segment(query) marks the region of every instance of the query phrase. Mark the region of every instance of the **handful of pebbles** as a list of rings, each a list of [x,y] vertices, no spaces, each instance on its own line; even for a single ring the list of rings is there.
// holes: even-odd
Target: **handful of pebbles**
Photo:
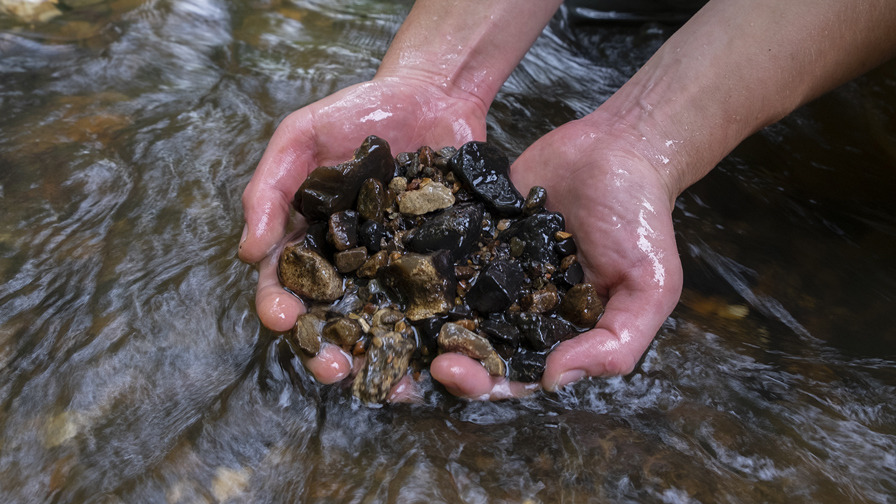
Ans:
[[[283,286],[303,300],[307,308],[287,337],[294,351],[316,356],[324,340],[366,360],[352,385],[353,394],[368,404],[385,400],[392,386],[404,375],[421,371],[441,352],[458,352],[480,361],[490,374],[528,383],[541,380],[546,356],[555,345],[593,327],[604,309],[591,284],[583,282],[583,270],[576,258],[577,247],[560,214],[545,210],[546,190],[536,185],[524,199],[509,180],[509,159],[496,147],[483,142],[470,142],[457,149],[449,146],[436,151],[426,146],[393,156],[386,140],[370,135],[347,163],[314,169],[296,193],[292,206],[310,223],[303,239],[286,246],[279,257],[278,276]]]

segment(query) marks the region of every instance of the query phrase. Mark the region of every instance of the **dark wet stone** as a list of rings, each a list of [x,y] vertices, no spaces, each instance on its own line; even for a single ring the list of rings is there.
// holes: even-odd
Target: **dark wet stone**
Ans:
[[[550,263],[556,265],[558,261],[558,257],[554,247],[554,233],[564,229],[565,223],[561,213],[547,212],[530,216],[516,222],[499,234],[498,239],[509,243],[512,238],[517,238],[525,243],[523,250],[520,256],[520,260],[528,262]]]
[[[525,251],[526,243],[522,240],[517,237],[510,238],[510,256],[516,258],[520,257],[523,253]]]
[[[407,245],[410,250],[420,253],[432,252],[438,250],[450,250],[454,261],[460,261],[469,255],[479,237],[484,208],[481,204],[458,204],[435,215],[411,232]]]
[[[456,283],[451,255],[447,250],[426,255],[415,253],[408,253],[379,270],[378,276],[389,289],[393,290],[407,307],[405,311],[408,319],[414,321],[446,313],[451,309],[455,295]]]
[[[456,154],[457,150],[454,146],[446,146],[436,152],[436,156],[433,162],[433,166],[443,171],[448,169],[449,162],[450,158]]]
[[[530,293],[522,297],[520,304],[521,308],[526,311],[536,313],[545,313],[554,310],[560,304],[560,297],[557,288],[552,284],[548,284],[545,288]]]
[[[319,353],[322,343],[322,329],[325,324],[325,320],[316,313],[304,313],[298,317],[296,324],[291,331],[289,336],[290,340],[290,344],[296,346],[308,354],[313,356]]]
[[[522,312],[510,315],[510,321],[519,329],[521,342],[525,343],[530,349],[538,351],[548,350],[556,344],[577,335],[577,329],[564,320],[551,318],[535,313]]]
[[[554,277],[558,284],[568,288],[582,282],[584,278],[584,270],[580,263],[576,261],[572,261],[565,271],[557,274]]]
[[[359,244],[365,247],[372,252],[377,252],[381,250],[381,242],[385,235],[385,228],[379,223],[372,220],[366,220],[360,227],[358,231],[358,240]]]
[[[296,209],[309,220],[325,220],[333,213],[353,208],[361,186],[365,180],[372,178],[385,182],[394,174],[395,166],[388,143],[384,140],[375,136],[369,136],[356,151],[353,159],[333,167],[319,167],[311,172],[296,193],[293,204]]]
[[[427,146],[424,146],[417,150],[417,154],[420,164],[425,167],[432,167],[435,159],[435,153],[431,147]]]
[[[327,322],[323,327],[321,331],[322,336],[329,341],[337,345],[344,347],[348,347],[354,345],[360,339],[362,332],[361,326],[357,321],[347,317],[338,317]]]
[[[358,228],[358,213],[352,210],[345,210],[331,215],[328,221],[327,241],[340,251],[349,249],[357,245],[358,236],[357,232]]]
[[[417,329],[419,347],[418,349],[421,355],[425,360],[430,361],[437,355],[438,346],[437,339],[442,326],[444,322],[443,318],[431,317],[419,321],[414,325]]]
[[[278,268],[278,276],[282,285],[296,294],[311,301],[330,302],[336,300],[344,294],[342,277],[330,263],[318,253],[302,245],[292,245],[285,248],[279,259]]]
[[[450,167],[460,181],[483,201],[489,209],[501,216],[516,216],[521,213],[525,200],[509,179],[509,161],[505,154],[495,146],[482,142],[469,142],[461,147],[448,163]]]
[[[458,281],[464,281],[469,280],[475,277],[477,271],[473,267],[462,265],[455,265],[455,274]]]
[[[558,312],[564,319],[581,328],[593,328],[597,322],[600,315],[603,311],[603,306],[592,284],[588,283],[579,283],[568,290],[560,304]]]
[[[547,197],[547,193],[544,187],[538,186],[533,186],[529,191],[524,203],[523,210],[523,215],[531,215],[540,212],[544,207]]]
[[[324,221],[311,223],[306,231],[304,242],[307,247],[312,249],[322,255],[327,255],[332,250],[332,246],[328,243],[326,239],[328,228],[328,222]]]
[[[325,312],[328,319],[331,318],[348,316],[351,313],[356,313],[363,307],[365,303],[361,295],[357,289],[351,289],[346,291],[344,295],[336,302],[326,308]]]
[[[513,325],[509,323],[490,319],[485,319],[480,322],[480,329],[489,336],[490,341],[493,343],[499,342],[514,348],[518,347],[519,343],[520,333],[518,329]]]
[[[577,253],[577,246],[573,238],[569,238],[556,242],[554,248],[558,255],[563,256],[568,256]]]
[[[479,275],[475,283],[468,293],[466,299],[469,306],[483,314],[505,310],[516,301],[519,294],[519,290],[524,278],[524,272],[516,262],[499,259],[489,264]]]
[[[386,191],[382,182],[374,178],[370,178],[363,182],[359,191],[356,209],[361,218],[377,222],[381,222],[384,215],[386,196]]]
[[[366,248],[362,246],[353,248],[338,252],[334,256],[334,262],[337,270],[341,273],[348,273],[356,270],[366,262],[368,256]]]
[[[543,354],[519,348],[509,361],[509,378],[514,381],[532,383],[540,381],[543,375],[546,364],[546,356]]]
[[[466,319],[470,319],[474,318],[474,314],[472,309],[468,306],[464,304],[452,306],[447,315],[447,320],[453,322],[460,320]]]
[[[376,335],[372,337],[368,347],[364,366],[355,378],[352,386],[353,394],[365,403],[377,403],[386,399],[392,387],[396,383],[407,373],[410,359],[414,352],[415,346],[414,342],[397,332],[392,331],[381,335]]]

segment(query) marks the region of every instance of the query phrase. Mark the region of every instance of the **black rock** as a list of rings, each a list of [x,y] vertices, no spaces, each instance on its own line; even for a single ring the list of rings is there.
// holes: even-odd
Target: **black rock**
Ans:
[[[526,215],[531,215],[540,212],[544,207],[547,197],[547,193],[544,187],[538,186],[533,186],[529,191],[524,203],[523,212]]]
[[[548,350],[558,343],[574,336],[578,333],[575,327],[563,320],[551,318],[535,313],[524,313],[511,314],[511,322],[520,330],[520,340],[532,350],[541,351]]]
[[[475,283],[467,294],[466,299],[470,307],[478,311],[482,314],[505,310],[518,299],[520,285],[524,279],[525,275],[518,263],[507,260],[499,259],[488,265],[479,275]]]
[[[385,230],[382,225],[375,221],[367,220],[360,227],[358,231],[358,240],[359,244],[367,248],[367,250],[373,253],[379,252],[381,249],[381,241],[385,234]]]
[[[437,341],[440,330],[445,321],[443,318],[435,317],[431,317],[418,321],[413,324],[417,330],[418,340],[418,351],[420,355],[425,361],[429,362],[437,356],[438,352],[438,343]]]
[[[519,260],[527,262],[549,263],[557,265],[558,261],[558,256],[554,248],[555,241],[554,236],[556,232],[564,230],[565,222],[561,213],[547,212],[530,216],[514,223],[504,231],[499,234],[498,239],[508,243],[515,237],[525,243]]]
[[[474,314],[471,308],[465,304],[453,306],[449,311],[447,315],[447,320],[451,322],[455,322],[459,320],[468,319],[474,319]]]
[[[451,250],[453,261],[459,261],[466,258],[472,250],[479,236],[484,209],[481,204],[458,204],[436,214],[413,231],[406,246],[411,250],[420,253],[432,252],[438,250]]]
[[[490,319],[483,319],[478,327],[489,336],[489,340],[495,343],[502,343],[515,348],[519,345],[520,333],[518,329],[513,325],[509,323]]]
[[[386,183],[395,171],[395,164],[388,142],[375,136],[369,136],[356,151],[353,159],[333,167],[319,167],[312,171],[295,194],[293,206],[309,220],[327,220],[330,214],[353,208],[361,186],[366,179],[373,178]]]
[[[555,279],[557,283],[564,287],[571,287],[582,282],[584,278],[584,270],[580,263],[575,260],[564,272],[555,274],[553,278]]]
[[[525,201],[523,197],[513,185],[509,178],[509,161],[505,154],[495,146],[482,142],[469,142],[460,148],[456,154],[450,158],[449,164],[450,168],[460,180],[492,210],[502,216],[512,217],[519,215],[522,211]]]
[[[510,360],[509,367],[509,378],[514,381],[525,382],[531,383],[540,381],[544,373],[546,362],[546,355],[539,353],[530,351],[520,348],[514,354]]]
[[[313,250],[322,255],[330,255],[332,251],[332,246],[328,244],[326,238],[328,230],[328,222],[321,221],[310,224],[306,232],[304,242],[305,246]]]
[[[573,238],[567,238],[567,239],[556,242],[554,247],[559,256],[566,256],[574,254],[577,252],[577,247],[575,242]]]

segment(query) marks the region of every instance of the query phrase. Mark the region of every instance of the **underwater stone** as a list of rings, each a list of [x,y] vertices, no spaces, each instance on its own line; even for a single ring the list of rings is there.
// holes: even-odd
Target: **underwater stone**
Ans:
[[[481,361],[491,375],[503,376],[505,371],[504,363],[497,355],[489,340],[458,324],[449,322],[442,325],[438,338],[438,344],[440,349],[445,352],[456,352]]]
[[[554,247],[554,235],[557,231],[564,230],[565,222],[561,214],[552,212],[546,212],[527,217],[510,225],[507,229],[499,234],[498,239],[509,243],[512,238],[517,238],[525,243],[520,256],[521,260],[528,262],[550,263],[556,265],[558,261],[558,257]]]
[[[322,343],[322,329],[326,321],[315,313],[304,313],[298,317],[297,321],[290,333],[290,337],[293,343],[297,345],[303,351],[313,356],[319,353]]]
[[[468,142],[459,149],[449,162],[449,166],[458,178],[493,211],[499,215],[511,217],[519,215],[523,209],[524,199],[509,179],[509,161],[505,154],[498,148],[483,142]]]
[[[386,399],[393,385],[399,381],[407,372],[410,359],[415,349],[415,343],[397,332],[391,331],[381,335],[376,335],[372,337],[368,347],[364,366],[355,378],[352,386],[353,394],[365,403],[377,403]]]
[[[353,159],[337,166],[319,167],[311,172],[295,194],[293,205],[297,211],[312,221],[325,220],[333,213],[350,209],[354,206],[359,191],[364,181],[371,178],[384,181],[391,177],[395,169],[395,162],[392,157],[389,145],[386,141],[375,136],[369,136],[355,152]]]
[[[520,348],[514,354],[510,360],[509,367],[509,378],[514,381],[533,383],[541,380],[546,366],[546,355]]]
[[[365,263],[368,257],[366,248],[362,246],[349,249],[334,254],[334,260],[337,271],[341,273],[349,273],[356,270]]]
[[[480,234],[480,228],[483,216],[484,208],[481,204],[458,204],[435,215],[410,233],[407,245],[410,250],[420,253],[432,252],[438,250],[450,250],[454,261],[459,261],[469,255]]]
[[[499,259],[489,264],[479,275],[475,283],[467,294],[467,301],[470,307],[484,314],[492,312],[503,311],[516,301],[519,294],[519,289],[525,275],[521,267],[515,262]]]
[[[381,250],[381,241],[385,236],[385,228],[379,223],[372,220],[366,220],[360,227],[358,231],[358,240],[359,244],[365,247],[372,252],[377,252]]]
[[[342,296],[344,292],[342,276],[335,269],[323,256],[301,244],[296,244],[286,247],[280,256],[278,266],[278,276],[282,285],[296,294],[312,301],[331,302]]]
[[[559,342],[569,339],[577,334],[576,329],[564,320],[551,318],[535,313],[524,312],[512,314],[510,318],[512,323],[519,329],[521,341],[526,343],[532,350],[541,351],[548,350]]]
[[[331,215],[328,221],[327,241],[333,245],[337,250],[342,251],[357,246],[358,213],[352,210],[345,210]]]
[[[362,331],[360,323],[348,317],[339,317],[326,322],[321,331],[322,336],[334,344],[345,347],[352,346],[360,339]]]

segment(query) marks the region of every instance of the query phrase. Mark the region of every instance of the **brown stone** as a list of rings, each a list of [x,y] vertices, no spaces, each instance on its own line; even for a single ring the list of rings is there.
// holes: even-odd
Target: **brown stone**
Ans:
[[[552,284],[547,284],[547,286],[543,289],[532,292],[524,296],[520,301],[520,305],[523,310],[535,313],[545,313],[553,310],[560,304],[560,298],[556,287]]]
[[[594,288],[590,283],[579,283],[568,290],[566,295],[561,302],[559,308],[559,314],[565,319],[571,323],[581,328],[593,328],[596,324],[600,315],[603,311],[603,307],[602,303],[598,297]]]
[[[446,352],[457,352],[468,356],[475,359],[484,359],[494,352],[494,350],[488,339],[473,332],[458,324],[449,322],[442,325],[437,341],[440,349]]]
[[[398,200],[400,213],[408,215],[421,215],[438,210],[448,208],[454,204],[455,199],[450,189],[440,183],[427,179],[423,179],[418,189],[408,191],[400,195]]]
[[[385,208],[386,197],[385,188],[379,180],[372,178],[366,180],[362,185],[359,192],[356,208],[361,218],[378,222],[382,221]]]
[[[363,265],[367,260],[367,251],[366,247],[357,247],[338,252],[334,254],[334,260],[336,269],[341,273],[348,273],[354,271]]]
[[[413,341],[396,332],[392,331],[372,336],[367,349],[365,364],[355,378],[352,386],[353,394],[365,403],[377,403],[386,399],[392,387],[396,383],[407,373],[410,360],[416,347]]]
[[[387,265],[389,260],[388,254],[385,250],[381,250],[366,260],[366,261],[358,270],[358,276],[364,278],[374,278],[376,275],[379,268]]]
[[[330,342],[343,347],[350,347],[357,343],[361,336],[362,332],[361,326],[357,321],[347,317],[339,317],[327,322],[321,330],[321,335]]]
[[[278,266],[278,275],[282,285],[297,295],[312,301],[331,302],[342,296],[344,292],[342,276],[338,272],[326,259],[316,252],[300,244],[295,244],[286,247],[280,256]]]
[[[450,252],[442,251],[426,255],[414,253],[409,253],[397,258],[387,266],[379,270],[378,276],[386,286],[398,294],[407,306],[406,317],[412,321],[417,321],[437,315],[445,314],[453,305],[456,282]]]
[[[303,351],[313,356],[318,354],[320,350],[322,342],[322,329],[325,323],[324,319],[319,316],[315,313],[304,313],[298,317],[296,324],[290,332],[289,336],[291,344],[297,346]]]

